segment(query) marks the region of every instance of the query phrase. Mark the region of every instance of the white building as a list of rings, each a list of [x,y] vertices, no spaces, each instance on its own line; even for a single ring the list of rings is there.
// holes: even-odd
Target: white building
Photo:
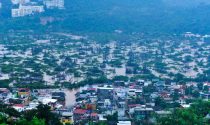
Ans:
[[[20,4],[19,8],[16,9],[12,9],[12,17],[20,17],[28,15],[32,15],[32,14],[44,12],[44,7],[40,5],[24,5]]]
[[[131,121],[120,121],[116,124],[119,125],[131,125]]]
[[[46,7],[47,8],[54,8],[63,9],[64,7],[64,0],[45,0],[44,3],[44,4]]]
[[[30,0],[12,0],[10,1],[14,4],[25,4],[30,2]]]

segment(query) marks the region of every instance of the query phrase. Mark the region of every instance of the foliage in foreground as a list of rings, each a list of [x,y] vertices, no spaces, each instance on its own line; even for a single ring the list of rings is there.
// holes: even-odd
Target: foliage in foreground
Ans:
[[[192,104],[190,108],[182,109],[175,109],[175,110],[172,115],[168,116],[169,117],[158,118],[158,125],[210,125],[210,119],[205,118],[210,112],[210,101],[202,101],[200,100],[193,104]]]
[[[60,121],[59,120],[57,115],[51,112],[50,107],[46,105],[41,104],[37,107],[38,108],[33,110],[22,112],[20,113],[15,110],[4,105],[1,105],[0,112],[1,112],[0,119],[0,125],[61,125]]]

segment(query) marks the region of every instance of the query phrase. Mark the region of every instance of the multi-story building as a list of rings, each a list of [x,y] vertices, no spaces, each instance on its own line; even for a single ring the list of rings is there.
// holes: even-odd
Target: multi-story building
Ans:
[[[41,5],[24,5],[20,4],[19,8],[15,9],[12,9],[12,17],[20,17],[28,15],[32,15],[32,14],[44,12],[44,7]]]
[[[30,2],[30,0],[12,0],[10,1],[14,4],[25,4]]]
[[[64,7],[64,0],[44,0],[44,4],[46,7],[47,8],[54,8],[63,9]]]

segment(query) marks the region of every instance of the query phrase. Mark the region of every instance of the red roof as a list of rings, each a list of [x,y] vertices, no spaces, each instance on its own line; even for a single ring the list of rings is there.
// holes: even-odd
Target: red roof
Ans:
[[[0,88],[0,91],[3,92],[8,92],[10,91],[6,88]]]
[[[96,88],[89,88],[86,90],[91,91],[96,91]]]
[[[27,88],[19,88],[19,91],[23,91],[28,92],[31,90]]]
[[[75,109],[74,112],[74,114],[85,114],[87,111],[88,110],[82,109]]]
[[[130,108],[137,107],[138,106],[142,106],[139,104],[131,104],[127,106]]]
[[[91,113],[91,117],[95,117],[99,115],[96,113]]]
[[[133,85],[128,87],[130,88],[131,89],[132,89],[136,86]]]
[[[24,107],[24,105],[22,104],[15,104],[12,106],[19,107]]]

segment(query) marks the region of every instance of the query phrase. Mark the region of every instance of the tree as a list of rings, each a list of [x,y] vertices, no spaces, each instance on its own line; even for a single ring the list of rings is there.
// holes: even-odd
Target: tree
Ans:
[[[45,125],[45,120],[41,120],[35,117],[34,117],[31,122],[31,125]]]
[[[167,117],[161,118],[157,118],[157,125],[208,125],[208,123],[205,123],[205,119],[204,118],[210,111],[210,101],[204,101],[198,100],[198,101],[192,104],[190,108],[182,109],[175,109],[175,110],[172,115],[171,115]]]
[[[46,125],[61,125],[60,120],[59,122],[58,116],[50,111],[50,107],[48,105],[40,104],[41,105],[37,106],[37,115],[36,116],[40,119],[45,119],[45,121]]]
[[[178,92],[178,91],[175,90],[172,96],[172,97],[174,101],[179,99],[179,95],[180,96]]]
[[[158,108],[164,109],[168,106],[167,105],[163,98],[159,97],[158,96],[155,100],[155,106]]]
[[[17,122],[16,125],[45,125],[45,120],[39,119],[35,117],[30,121],[26,120],[27,119],[22,119]]]
[[[195,90],[194,92],[193,90],[192,96],[195,98],[199,98],[200,94],[199,91]]]
[[[117,124],[118,120],[118,112],[116,112],[112,115],[108,115],[107,118],[107,120],[109,125],[113,125]]]
[[[37,111],[38,110],[34,109],[32,110],[31,110],[23,112],[23,115],[26,120],[31,121],[37,113]]]
[[[209,92],[209,87],[208,86],[204,86],[204,90],[202,91],[206,92]]]
[[[201,82],[197,84],[197,86],[199,90],[203,90],[203,82],[202,84]]]
[[[7,120],[6,117],[5,117],[2,115],[0,115],[0,125],[4,125]]]
[[[192,94],[192,90],[193,90],[192,86],[188,87],[185,89],[185,94],[187,95],[191,95]]]
[[[16,117],[20,117],[21,115],[18,111],[13,108],[8,107],[8,108],[5,109],[5,113],[9,115],[10,116]]]
[[[37,106],[37,117],[42,119],[46,119],[45,120],[47,124],[50,120],[51,115],[52,115],[50,111],[50,107],[48,105],[40,104]]]
[[[61,125],[61,124],[59,120],[57,115],[51,112],[50,107],[48,105],[40,104],[37,106],[37,110],[33,110],[25,112],[24,113],[24,118],[26,121],[30,121],[30,120],[35,122],[36,124],[37,119],[43,119],[46,125]]]
[[[130,79],[126,76],[115,76],[113,79],[113,81],[122,81],[126,82]]]

